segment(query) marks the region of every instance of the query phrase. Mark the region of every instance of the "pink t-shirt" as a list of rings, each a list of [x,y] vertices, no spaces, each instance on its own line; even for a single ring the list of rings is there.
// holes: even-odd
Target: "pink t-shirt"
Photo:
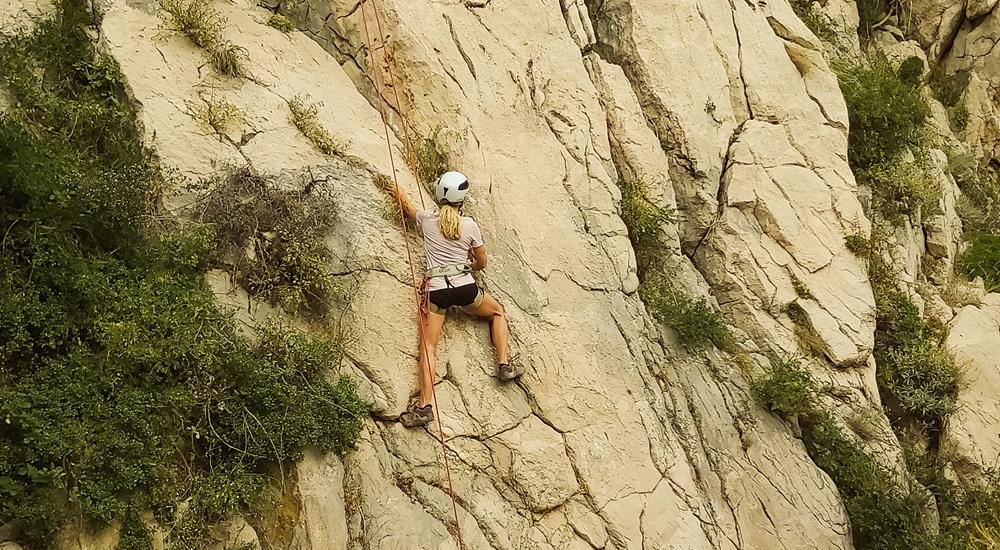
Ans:
[[[470,250],[484,245],[481,230],[477,223],[470,217],[460,216],[459,221],[460,237],[457,241],[446,238],[441,231],[437,211],[421,210],[416,213],[416,222],[423,235],[427,269],[449,265],[470,263]],[[476,282],[470,273],[449,278],[452,287],[456,287]],[[436,290],[447,288],[447,284],[444,278],[436,277],[430,280],[429,290]]]

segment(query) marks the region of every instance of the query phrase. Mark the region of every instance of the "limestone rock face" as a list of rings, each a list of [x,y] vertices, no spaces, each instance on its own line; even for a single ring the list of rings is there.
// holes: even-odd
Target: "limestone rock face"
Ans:
[[[968,387],[961,393],[958,410],[949,423],[943,442],[957,453],[958,459],[956,466],[960,475],[976,476],[995,465],[996,457],[1000,455],[1000,431],[996,428],[1000,422],[1000,410],[995,397],[1000,390],[1000,358],[997,353],[997,344],[1000,339],[1000,294],[987,294],[979,307],[970,305],[961,309],[949,325],[950,331],[947,343],[958,359],[967,366]]]
[[[765,355],[801,352],[789,305],[800,309],[820,348],[809,368],[838,396],[836,415],[880,409],[873,370],[873,298],[863,264],[843,245],[845,236],[870,232],[847,161],[848,116],[842,96],[817,39],[783,2],[619,0],[493,0],[269,1],[303,30],[285,35],[265,25],[270,12],[244,0],[210,2],[229,19],[225,37],[247,50],[249,79],[216,75],[203,52],[164,24],[146,1],[104,1],[99,47],[118,61],[139,106],[146,137],[164,162],[192,179],[212,175],[232,164],[250,164],[291,184],[311,181],[335,192],[339,221],[327,241],[336,258],[330,269],[351,283],[343,321],[354,338],[345,368],[373,407],[356,450],[342,459],[309,455],[298,465],[299,522],[293,536],[299,548],[455,550],[456,520],[469,549],[851,549],[850,525],[833,483],[812,463],[789,427],[751,402],[747,373],[766,363]],[[452,164],[474,182],[467,210],[483,226],[492,261],[480,282],[504,303],[526,374],[515,384],[497,383],[485,325],[461,316],[449,319],[438,357],[437,396],[447,451],[442,450],[435,430],[406,430],[395,420],[415,386],[416,326],[405,238],[384,216],[370,176],[393,173],[415,198],[420,187],[402,161],[409,136],[434,137]],[[717,350],[690,356],[668,330],[654,323],[639,297],[636,260],[620,212],[620,178],[647,181],[652,202],[679,209],[680,223],[663,226],[665,271],[686,292],[713,298],[751,356],[745,370]],[[319,123],[347,144],[345,156],[323,156],[289,123],[287,102],[297,95],[322,104]],[[935,259],[954,258],[956,237],[948,217],[910,229]],[[240,107],[245,120],[219,133],[195,119],[196,106],[219,98]],[[916,273],[924,246],[900,246]],[[443,465],[444,451],[449,460],[454,506]],[[388,149],[379,107],[391,124]],[[926,31],[933,42],[943,31]]]

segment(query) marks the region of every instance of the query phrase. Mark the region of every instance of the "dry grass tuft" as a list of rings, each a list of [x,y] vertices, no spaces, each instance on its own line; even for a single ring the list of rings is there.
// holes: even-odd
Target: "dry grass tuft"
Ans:
[[[349,143],[336,139],[324,128],[320,124],[318,118],[319,104],[308,103],[302,95],[297,95],[287,102],[291,112],[289,118],[293,125],[318,149],[326,155],[344,156]]]

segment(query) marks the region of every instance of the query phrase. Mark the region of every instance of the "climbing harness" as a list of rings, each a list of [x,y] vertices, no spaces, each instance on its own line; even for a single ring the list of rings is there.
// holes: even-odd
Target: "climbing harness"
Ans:
[[[443,278],[448,288],[453,288],[450,278],[472,273],[472,266],[466,263],[459,264],[449,264],[428,269],[425,273],[425,278],[427,282],[434,278]]]
[[[392,88],[399,114],[407,150],[412,150],[412,146],[393,74],[393,61],[389,53],[376,0],[361,0],[360,7],[370,64],[372,68],[379,111],[383,126],[392,174],[402,221],[402,233],[412,280],[416,283],[417,279],[413,255],[407,234],[407,222],[399,192],[399,187],[382,90],[386,87]],[[440,415],[440,409],[432,381],[431,388],[433,407],[438,429],[438,438],[441,446],[446,475],[446,480],[454,514],[454,529],[453,534],[460,550],[465,550],[461,530],[456,497],[452,483],[447,445],[444,435]],[[433,359],[428,355],[423,332],[424,321],[428,310],[426,286],[429,278],[425,277],[423,285],[414,284],[414,298],[416,306],[418,334],[422,355],[428,363]],[[381,42],[380,46],[389,80],[388,87],[379,77],[379,71],[375,68],[373,54],[375,50],[369,29],[365,6],[370,1]],[[422,195],[418,193],[422,210],[425,206]]]

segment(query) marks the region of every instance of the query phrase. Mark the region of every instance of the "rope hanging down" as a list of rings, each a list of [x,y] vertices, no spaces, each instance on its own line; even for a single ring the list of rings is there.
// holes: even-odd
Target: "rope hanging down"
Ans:
[[[385,83],[379,79],[379,71],[374,64],[373,43],[369,29],[365,6],[370,2],[380,39],[385,67],[389,77],[388,87],[392,88],[404,134],[405,146],[408,151],[412,151],[412,145],[393,76],[393,61],[387,51],[387,47],[376,0],[361,0],[360,5],[370,64],[372,68],[379,112],[382,120],[394,186],[396,190],[397,202],[402,221],[402,233],[407,255],[411,278],[415,283],[413,287],[417,316],[418,335],[422,355],[429,366],[434,359],[428,355],[423,332],[424,313],[422,307],[422,295],[423,289],[416,284],[417,278],[413,255],[407,235],[408,231],[407,222],[400,197],[398,181],[385,106],[382,93]],[[441,445],[448,489],[454,515],[454,535],[460,550],[465,550],[460,527],[457,502],[452,483],[447,445],[444,434],[433,380],[431,385],[433,406],[438,430],[438,438]],[[423,197],[418,189],[421,208],[425,208]]]

